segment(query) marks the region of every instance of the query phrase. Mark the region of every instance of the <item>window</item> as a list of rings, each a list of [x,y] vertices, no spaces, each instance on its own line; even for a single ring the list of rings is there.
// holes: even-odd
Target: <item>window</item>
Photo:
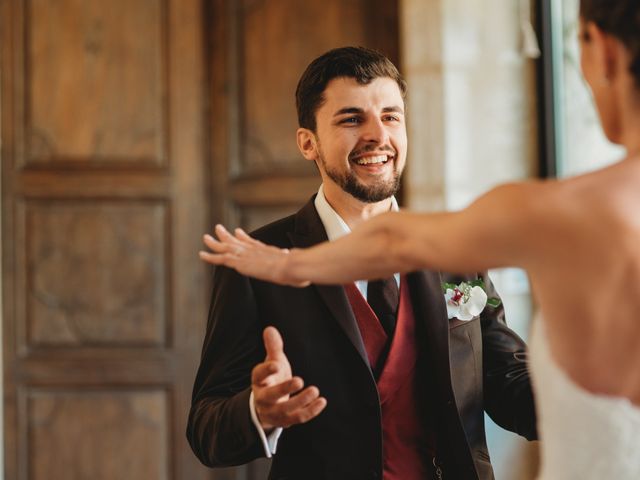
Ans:
[[[579,19],[579,0],[541,0],[545,54],[545,114],[542,120],[547,125],[542,125],[542,130],[546,132],[547,152],[547,160],[553,163],[547,167],[547,172],[564,178],[602,167],[623,157],[625,153],[623,149],[610,143],[605,137],[601,127],[591,94],[580,70],[580,57],[578,37]]]

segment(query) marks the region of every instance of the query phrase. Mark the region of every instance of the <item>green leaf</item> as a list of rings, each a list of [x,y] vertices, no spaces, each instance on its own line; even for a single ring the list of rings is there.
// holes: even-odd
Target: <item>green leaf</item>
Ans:
[[[496,308],[500,306],[502,302],[501,301],[499,298],[489,298],[487,301],[487,305],[492,306],[490,307]]]
[[[442,284],[443,292],[445,292],[449,289],[453,290],[457,288],[458,287],[457,285],[453,283],[448,283],[446,282]]]
[[[483,280],[481,279],[478,279],[467,282],[473,287],[478,286],[485,290],[485,285]]]

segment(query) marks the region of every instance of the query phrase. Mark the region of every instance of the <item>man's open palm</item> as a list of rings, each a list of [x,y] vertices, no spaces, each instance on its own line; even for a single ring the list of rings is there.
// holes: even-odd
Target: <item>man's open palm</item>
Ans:
[[[276,427],[286,427],[296,424],[304,423],[316,417],[326,406],[326,399],[320,396],[318,388],[314,386],[307,387],[303,391],[304,383],[300,377],[293,377],[291,367],[283,349],[283,340],[278,330],[273,327],[268,327],[264,330],[263,337],[266,354],[265,361],[257,365],[252,372],[252,387],[256,412],[262,426],[266,431]]]

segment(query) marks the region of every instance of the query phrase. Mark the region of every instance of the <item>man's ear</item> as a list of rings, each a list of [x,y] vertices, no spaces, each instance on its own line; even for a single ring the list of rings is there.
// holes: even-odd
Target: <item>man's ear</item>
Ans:
[[[304,158],[311,161],[315,161],[318,157],[318,151],[317,140],[315,134],[311,130],[304,128],[298,128],[296,134],[298,147]]]

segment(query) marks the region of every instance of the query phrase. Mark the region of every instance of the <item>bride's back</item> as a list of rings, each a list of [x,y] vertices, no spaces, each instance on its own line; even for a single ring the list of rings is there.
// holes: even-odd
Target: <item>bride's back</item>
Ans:
[[[539,255],[532,255],[532,265],[528,266],[536,296],[546,321],[553,324],[553,335],[549,338],[553,355],[572,378],[587,389],[601,393],[630,397],[636,404],[640,402],[640,274],[640,159],[630,159],[600,171],[548,186],[537,207],[539,212],[549,211],[544,217],[540,216],[540,227],[537,242]]]

